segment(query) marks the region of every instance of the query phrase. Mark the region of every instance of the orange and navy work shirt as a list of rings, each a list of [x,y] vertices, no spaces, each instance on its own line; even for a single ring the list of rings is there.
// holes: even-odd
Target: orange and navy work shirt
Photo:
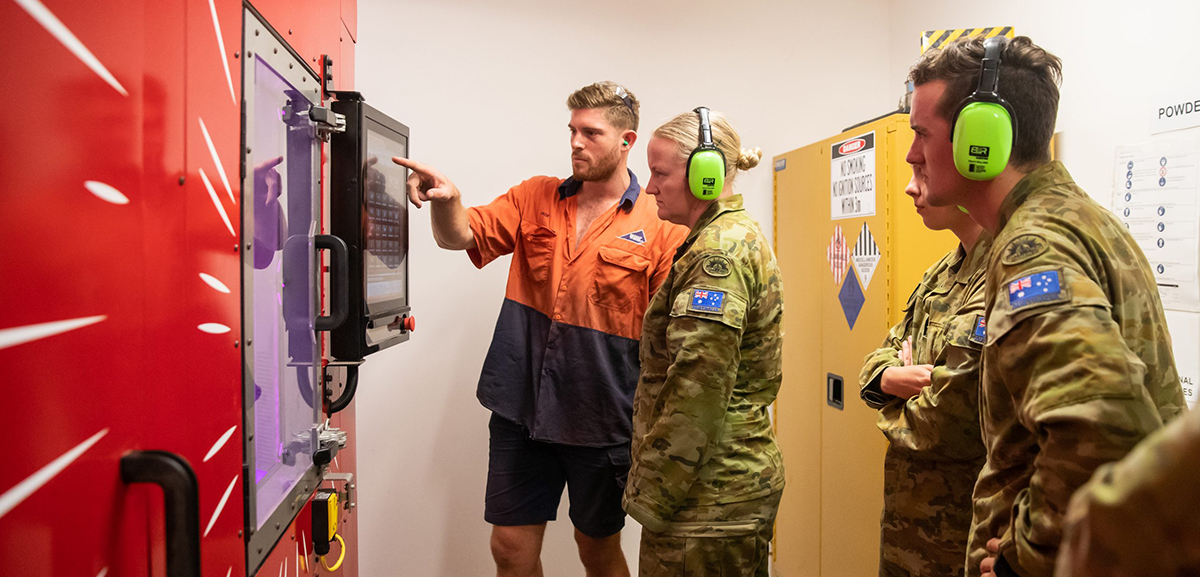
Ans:
[[[501,256],[513,253],[505,297],[476,394],[483,405],[498,415],[524,426],[533,439],[569,445],[604,447],[631,442],[632,400],[639,374],[639,341],[646,306],[668,274],[675,250],[687,235],[687,228],[658,219],[655,201],[645,195],[631,171],[630,184],[619,202],[595,220],[577,243],[576,220],[578,181],[545,176],[529,178],[489,204],[468,209],[469,222],[477,247],[467,252],[478,268]]]

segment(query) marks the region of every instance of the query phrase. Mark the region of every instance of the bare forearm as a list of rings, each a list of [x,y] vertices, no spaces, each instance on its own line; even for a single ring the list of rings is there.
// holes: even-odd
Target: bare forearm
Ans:
[[[431,202],[431,224],[434,238],[439,247],[451,250],[467,250],[475,247],[476,245],[470,226],[466,210],[463,206],[460,198]]]

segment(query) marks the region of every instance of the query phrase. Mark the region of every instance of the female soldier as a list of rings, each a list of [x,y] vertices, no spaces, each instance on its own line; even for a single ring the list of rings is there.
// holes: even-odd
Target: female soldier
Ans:
[[[781,384],[782,284],[774,254],[757,222],[744,211],[742,197],[731,192],[736,171],[750,169],[758,164],[762,152],[741,150],[739,136],[722,116],[699,107],[695,112],[680,114],[655,130],[647,150],[651,176],[645,191],[656,199],[659,218],[690,227],[690,234],[679,248],[669,274],[647,309],[640,349],[641,373],[634,401],[632,464],[624,497],[625,510],[643,526],[639,568],[640,576],[681,575],[767,576],[767,549],[784,483],[784,471],[767,412]]]
[[[880,348],[867,356],[860,376],[862,399],[879,412],[877,423],[889,442],[884,462],[884,506],[882,517],[880,573],[881,577],[905,577],[963,574],[972,516],[971,499],[974,484],[986,456],[979,425],[980,357],[986,334],[984,315],[984,276],[990,241],[980,226],[956,206],[936,207],[927,205],[923,175],[917,166],[906,190],[927,229],[953,231],[961,244],[928,269],[907,303],[903,320],[892,329]]]

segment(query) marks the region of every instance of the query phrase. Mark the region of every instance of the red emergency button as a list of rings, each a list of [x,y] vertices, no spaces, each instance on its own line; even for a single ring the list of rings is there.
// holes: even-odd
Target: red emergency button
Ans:
[[[415,317],[413,316],[406,316],[403,321],[403,325],[405,330],[409,332],[414,332],[416,324]]]

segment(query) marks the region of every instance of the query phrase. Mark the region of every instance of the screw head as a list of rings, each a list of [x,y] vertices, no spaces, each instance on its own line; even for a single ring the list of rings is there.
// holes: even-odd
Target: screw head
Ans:
[[[185,175],[181,175],[178,179],[178,184],[181,186],[185,184],[186,177]]]

